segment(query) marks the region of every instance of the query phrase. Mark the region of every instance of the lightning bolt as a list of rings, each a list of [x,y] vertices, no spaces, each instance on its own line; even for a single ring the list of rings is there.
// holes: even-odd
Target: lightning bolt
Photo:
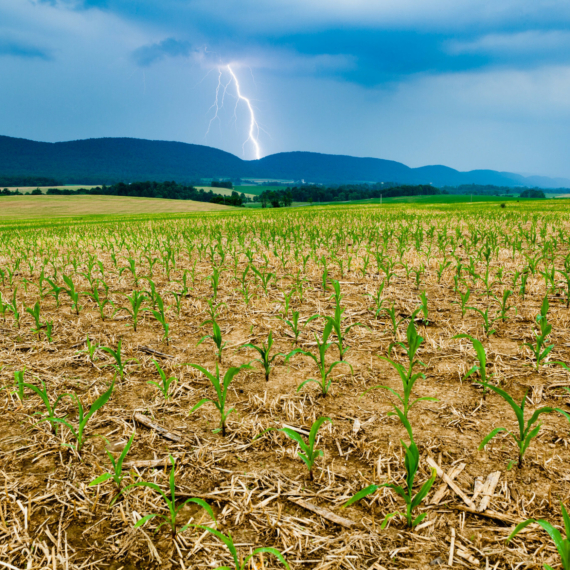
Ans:
[[[219,112],[223,107],[226,94],[228,87],[233,83],[235,86],[237,96],[236,103],[234,110],[234,118],[237,119],[237,109],[240,102],[244,102],[248,110],[250,119],[249,124],[248,137],[243,143],[242,147],[245,153],[245,146],[249,141],[253,146],[255,157],[258,161],[261,157],[261,150],[258,138],[260,129],[255,116],[255,112],[250,100],[242,94],[239,81],[230,64],[223,67],[218,67],[218,80],[216,88],[214,102],[208,111],[214,110],[214,114],[210,120],[206,134],[210,132],[211,126],[214,120],[219,119]],[[225,70],[231,76],[227,83],[223,84],[223,76]],[[220,101],[220,91],[222,92]]]

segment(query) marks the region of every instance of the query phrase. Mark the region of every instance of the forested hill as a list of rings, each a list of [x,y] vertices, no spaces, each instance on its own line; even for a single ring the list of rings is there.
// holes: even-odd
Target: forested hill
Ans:
[[[245,161],[229,153],[211,147],[175,142],[125,138],[104,138],[55,143],[47,143],[0,136],[0,177],[47,177],[61,181],[66,184],[109,184],[142,180],[166,181],[173,180],[182,183],[195,182],[203,178],[262,178],[324,183],[392,182],[400,184],[432,184],[436,186],[455,186],[465,184],[508,186],[538,186],[546,188],[570,187],[570,180],[541,177],[524,177],[516,174],[486,170],[462,172],[443,166],[430,166],[411,168],[399,162],[374,158],[365,158],[304,152],[291,152],[274,154],[257,161]]]

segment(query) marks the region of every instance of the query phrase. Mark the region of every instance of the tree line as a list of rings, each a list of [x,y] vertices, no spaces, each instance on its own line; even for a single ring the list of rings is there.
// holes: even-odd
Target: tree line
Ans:
[[[309,203],[328,202],[340,202],[369,199],[407,196],[430,195],[447,194],[447,192],[430,185],[394,185],[378,183],[374,184],[343,185],[333,186],[308,185],[289,187],[282,190],[266,190],[256,197],[253,201],[261,202],[262,206],[283,207],[289,206],[293,201]]]
[[[240,194],[234,191],[230,196],[216,194],[211,191],[206,191],[174,182],[148,182],[135,182],[130,184],[120,183],[108,186],[104,185],[91,188],[80,188],[75,190],[68,188],[49,188],[45,194],[52,195],[99,195],[152,198],[158,198],[180,200],[188,200],[229,205],[239,207],[243,206],[247,199],[244,194]],[[20,195],[19,190],[11,191],[6,188],[0,194],[5,195]],[[42,195],[41,191],[37,189],[31,193]]]

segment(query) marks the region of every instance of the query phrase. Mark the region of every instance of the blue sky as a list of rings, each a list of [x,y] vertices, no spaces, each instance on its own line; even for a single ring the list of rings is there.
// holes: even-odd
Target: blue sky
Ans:
[[[114,136],[175,140],[218,147],[250,160],[256,151],[248,136],[250,118],[245,102],[236,100],[236,87],[224,66],[229,64],[238,79],[242,94],[251,100],[260,129],[256,134],[262,155],[297,150],[380,157],[415,166],[443,164],[462,170],[481,168],[570,177],[570,2],[553,0],[160,0],[0,0],[0,134],[49,141]],[[222,72],[218,103],[224,102],[215,119],[214,103],[220,68]]]

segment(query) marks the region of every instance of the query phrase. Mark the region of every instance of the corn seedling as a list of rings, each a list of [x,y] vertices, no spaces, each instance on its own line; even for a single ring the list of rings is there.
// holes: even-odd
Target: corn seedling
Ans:
[[[246,568],[251,568],[251,562],[255,556],[266,553],[271,554],[274,556],[289,570],[290,568],[287,562],[281,553],[274,548],[268,547],[262,547],[254,549],[249,555],[242,559],[238,555],[233,539],[230,534],[226,535],[211,527],[199,525],[198,527],[212,534],[221,540],[226,545],[232,556],[233,560],[233,568],[228,566],[221,566],[215,569],[218,570],[246,570]],[[253,568],[259,568],[257,565],[253,564]],[[264,567],[262,562],[261,568]]]
[[[538,524],[542,529],[546,531],[554,543],[561,561],[563,570],[570,570],[570,541],[568,537],[570,536],[570,517],[562,501],[561,506],[563,517],[565,533],[566,537],[563,537],[559,530],[547,521],[541,520],[529,519],[518,524],[514,530],[507,539],[507,543],[526,527],[531,524]],[[553,570],[552,566],[545,564],[543,566],[544,570]]]
[[[85,430],[87,425],[92,416],[107,403],[112,393],[114,387],[115,377],[111,383],[109,389],[96,399],[86,414],[81,401],[76,394],[66,394],[75,401],[78,409],[78,424],[76,428],[64,418],[52,418],[49,422],[62,424],[69,429],[75,439],[75,445],[71,444],[63,444],[73,449],[79,454],[86,440],[90,437],[97,437],[95,436],[85,436]]]
[[[384,280],[379,286],[375,294],[366,293],[365,295],[371,298],[374,302],[374,306],[370,310],[374,312],[374,317],[378,319],[378,315],[387,310],[383,305],[385,300],[382,296],[386,281]]]
[[[251,348],[257,351],[261,358],[254,359],[255,362],[259,362],[264,368],[265,378],[266,382],[268,382],[273,363],[275,359],[279,356],[286,356],[282,353],[278,353],[272,356],[270,354],[273,343],[272,331],[271,330],[268,336],[267,344],[264,344],[260,347],[250,343],[246,344],[243,348]]]
[[[136,331],[140,313],[143,303],[148,300],[148,299],[143,292],[135,290],[131,295],[125,295],[129,301],[131,307],[122,307],[122,310],[126,311],[132,318],[133,331]]]
[[[391,353],[392,348],[397,345],[401,347],[408,357],[409,363],[407,370],[403,365],[389,357],[380,356],[379,358],[386,361],[393,366],[398,373],[402,382],[403,393],[401,394],[390,387],[381,385],[375,386],[365,391],[363,395],[375,389],[382,389],[387,390],[398,399],[402,407],[400,408],[392,403],[396,413],[403,423],[406,425],[409,411],[413,405],[420,401],[437,401],[437,398],[427,397],[422,397],[415,400],[411,400],[411,394],[414,386],[419,378],[425,379],[425,374],[418,372],[414,373],[414,369],[416,365],[427,366],[422,362],[415,358],[418,350],[424,339],[417,333],[413,319],[409,324],[407,330],[407,345],[401,342],[391,343],[389,353]]]
[[[122,466],[132,444],[135,434],[133,433],[126,444],[118,459],[116,460],[111,452],[106,449],[106,452],[110,460],[112,467],[112,472],[104,473],[89,483],[89,486],[94,486],[102,484],[109,480],[113,480],[119,491],[121,490],[122,482],[124,478],[122,471]]]
[[[319,430],[323,423],[326,422],[333,423],[331,419],[327,417],[319,417],[313,424],[309,434],[308,443],[306,443],[301,435],[297,432],[287,427],[276,429],[284,434],[299,445],[300,449],[298,454],[308,468],[310,480],[313,480],[314,478],[312,469],[317,458],[324,455],[324,451],[315,449],[316,439]],[[254,439],[257,439],[267,432],[275,430],[275,428],[269,428]]]
[[[48,278],[46,279],[50,285],[52,289],[48,294],[52,295],[55,297],[56,301],[56,307],[59,307],[60,304],[59,295],[66,290],[64,289],[66,288],[57,286],[51,279]]]
[[[122,352],[122,339],[119,339],[116,350],[111,349],[110,347],[106,347],[100,346],[99,349],[107,353],[114,359],[115,363],[106,366],[113,366],[118,373],[121,379],[123,378],[125,372],[125,368],[128,362],[134,361],[138,362],[137,358],[131,358],[123,361]]]
[[[34,412],[34,414],[39,415],[41,419],[40,423],[46,421],[50,422],[52,430],[54,427],[54,420],[56,419],[55,412],[58,404],[62,398],[70,394],[63,394],[57,397],[53,405],[50,402],[49,396],[44,382],[40,380],[42,387],[41,389],[34,385],[22,382],[22,387],[31,390],[37,394],[45,405],[46,413]]]
[[[199,401],[190,411],[191,414],[203,405],[207,403],[212,403],[217,409],[220,415],[220,427],[213,432],[217,433],[221,431],[223,437],[226,435],[226,421],[230,414],[236,410],[233,408],[226,410],[227,398],[229,386],[236,375],[243,369],[252,369],[248,364],[237,367],[232,367],[227,370],[223,378],[221,379],[218,364],[216,364],[216,371],[215,375],[211,373],[200,365],[194,364],[187,365],[203,373],[213,386],[216,393],[216,399],[205,398]]]
[[[329,321],[325,326],[321,341],[315,333],[315,339],[317,344],[318,354],[316,355],[298,348],[289,353],[284,361],[288,361],[294,354],[301,354],[307,356],[313,360],[317,366],[321,377],[320,380],[312,379],[304,380],[297,389],[298,392],[306,385],[310,383],[316,383],[321,389],[321,393],[324,397],[328,394],[332,381],[329,376],[335,367],[342,364],[347,364],[353,373],[352,366],[348,363],[340,361],[335,361],[327,367],[326,360],[326,353],[333,343],[328,341],[330,335],[332,331],[332,325]]]
[[[460,305],[461,305],[462,318],[463,320],[468,309],[467,304],[471,295],[471,291],[468,287],[466,291],[467,292],[463,293],[461,291],[457,291],[459,295],[461,300]],[[459,304],[457,301],[453,301],[453,303],[458,304]]]
[[[508,300],[514,293],[510,290],[505,290],[501,299],[493,295],[495,299],[499,305],[499,315],[496,320],[500,320],[505,321],[509,318],[507,314],[509,310],[514,309],[516,315],[518,311],[513,305],[508,305]]]
[[[100,345],[95,343],[96,342],[91,342],[90,338],[87,336],[85,343],[86,347],[85,349],[77,351],[78,354],[83,353],[88,355],[89,359],[92,363],[96,360],[95,356],[97,351],[100,347]]]
[[[474,307],[466,307],[470,310],[473,310],[481,315],[483,319],[483,329],[486,336],[488,337],[495,333],[497,329],[492,329],[493,323],[498,319],[496,318],[494,319],[489,316],[489,308],[487,307],[484,311],[478,308]]]
[[[203,508],[214,521],[216,519],[211,508],[203,499],[197,498],[191,498],[187,499],[176,506],[175,463],[175,459],[170,455],[171,469],[169,479],[169,485],[170,497],[156,484],[151,482],[143,481],[136,482],[124,488],[114,500],[112,504],[116,501],[121,494],[129,492],[132,488],[146,487],[151,489],[160,495],[163,499],[168,511],[168,515],[154,514],[148,514],[139,519],[135,524],[135,528],[139,528],[152,519],[156,517],[164,520],[158,527],[155,532],[157,532],[163,525],[167,525],[170,529],[171,535],[174,540],[177,534],[183,532],[191,526],[196,526],[188,523],[178,530],[176,526],[176,519],[179,512],[186,504],[191,503],[197,504]]]
[[[70,277],[66,275],[62,275],[63,279],[66,285],[67,285],[67,289],[64,289],[64,292],[68,294],[72,303],[72,310],[73,308],[78,316],[81,309],[79,302],[79,292],[75,290],[75,285]]]
[[[337,339],[335,344],[336,344],[339,352],[339,356],[341,363],[344,359],[344,355],[346,354],[350,347],[345,347],[344,343],[345,343],[347,333],[355,326],[365,326],[358,322],[343,328],[343,314],[346,310],[341,308],[338,303],[335,308],[335,312],[334,317],[325,316],[327,323],[331,325]]]
[[[406,505],[406,512],[402,513],[398,511],[388,514],[384,519],[381,528],[384,529],[391,518],[398,515],[405,518],[408,528],[415,528],[425,517],[427,513],[422,513],[414,518],[413,515],[414,510],[420,505],[429,492],[435,481],[437,474],[434,468],[432,471],[432,475],[421,487],[418,493],[414,495],[413,490],[414,483],[419,467],[419,451],[413,439],[412,438],[409,446],[401,439],[401,443],[405,450],[404,464],[406,471],[406,488],[392,483],[385,483],[378,485],[371,485],[357,493],[346,502],[342,508],[345,508],[382,488],[389,488],[396,492],[404,501]],[[406,428],[411,438],[411,427],[408,422]]]
[[[172,376],[167,378],[166,374],[160,365],[157,361],[153,359],[153,362],[158,372],[161,379],[160,383],[152,381],[148,381],[147,384],[155,385],[160,391],[164,397],[167,401],[170,397],[169,391],[172,384],[177,382],[176,377]]]
[[[210,320],[212,321],[207,321],[200,326],[202,326],[208,322],[211,322],[213,331],[211,335],[205,335],[201,338],[197,344],[197,346],[203,343],[208,338],[212,339],[217,348],[217,356],[218,362],[222,363],[222,352],[227,343],[223,341],[221,330],[218,324],[215,320]]]
[[[479,340],[467,334],[461,334],[453,337],[453,339],[467,339],[471,341],[479,363],[475,365],[465,374],[464,379],[466,379],[477,372],[479,372],[483,386],[483,395],[485,398],[487,391],[486,386],[485,386],[488,381],[494,374],[487,375],[486,369],[487,361],[485,348]]]
[[[27,307],[26,306],[25,311],[33,317],[35,322],[35,328],[31,329],[32,333],[36,334],[40,334],[41,330],[44,326],[40,320],[40,305],[37,300],[33,308]]]
[[[105,318],[104,310],[106,305],[109,304],[114,307],[114,305],[110,299],[106,298],[101,298],[99,292],[98,287],[94,286],[91,292],[87,292],[86,295],[92,298],[96,303],[98,307],[100,315],[102,322]]]
[[[301,332],[311,321],[319,318],[319,315],[314,315],[309,318],[300,328],[299,323],[299,311],[293,311],[292,314],[291,320],[288,320],[281,317],[277,317],[290,327],[292,332],[294,336],[294,345],[297,346],[299,336]]]
[[[540,367],[545,361],[547,357],[554,347],[554,344],[550,345],[546,345],[546,340],[552,330],[552,325],[548,324],[547,314],[549,307],[548,297],[545,297],[542,304],[540,313],[536,318],[536,324],[538,325],[539,331],[535,330],[535,343],[523,343],[523,346],[530,348],[535,359],[535,367],[538,372]]]
[[[166,316],[162,297],[158,294],[156,301],[158,308],[157,310],[153,309],[147,309],[152,313],[155,318],[161,325],[163,329],[163,338],[168,346],[169,342],[169,324],[166,319]]]
[[[505,431],[516,441],[519,450],[518,467],[522,467],[524,455],[531,442],[538,434],[542,424],[536,424],[540,415],[553,412],[555,408],[547,407],[543,407],[535,410],[531,417],[527,422],[525,427],[524,417],[524,413],[527,396],[527,391],[523,396],[520,407],[511,396],[501,389],[488,383],[477,382],[484,385],[498,394],[511,406],[516,416],[519,430],[518,434],[510,431],[503,427],[496,428],[488,435],[483,440],[478,449],[482,450],[487,444],[491,440],[499,433]],[[509,463],[509,469],[514,462]]]

